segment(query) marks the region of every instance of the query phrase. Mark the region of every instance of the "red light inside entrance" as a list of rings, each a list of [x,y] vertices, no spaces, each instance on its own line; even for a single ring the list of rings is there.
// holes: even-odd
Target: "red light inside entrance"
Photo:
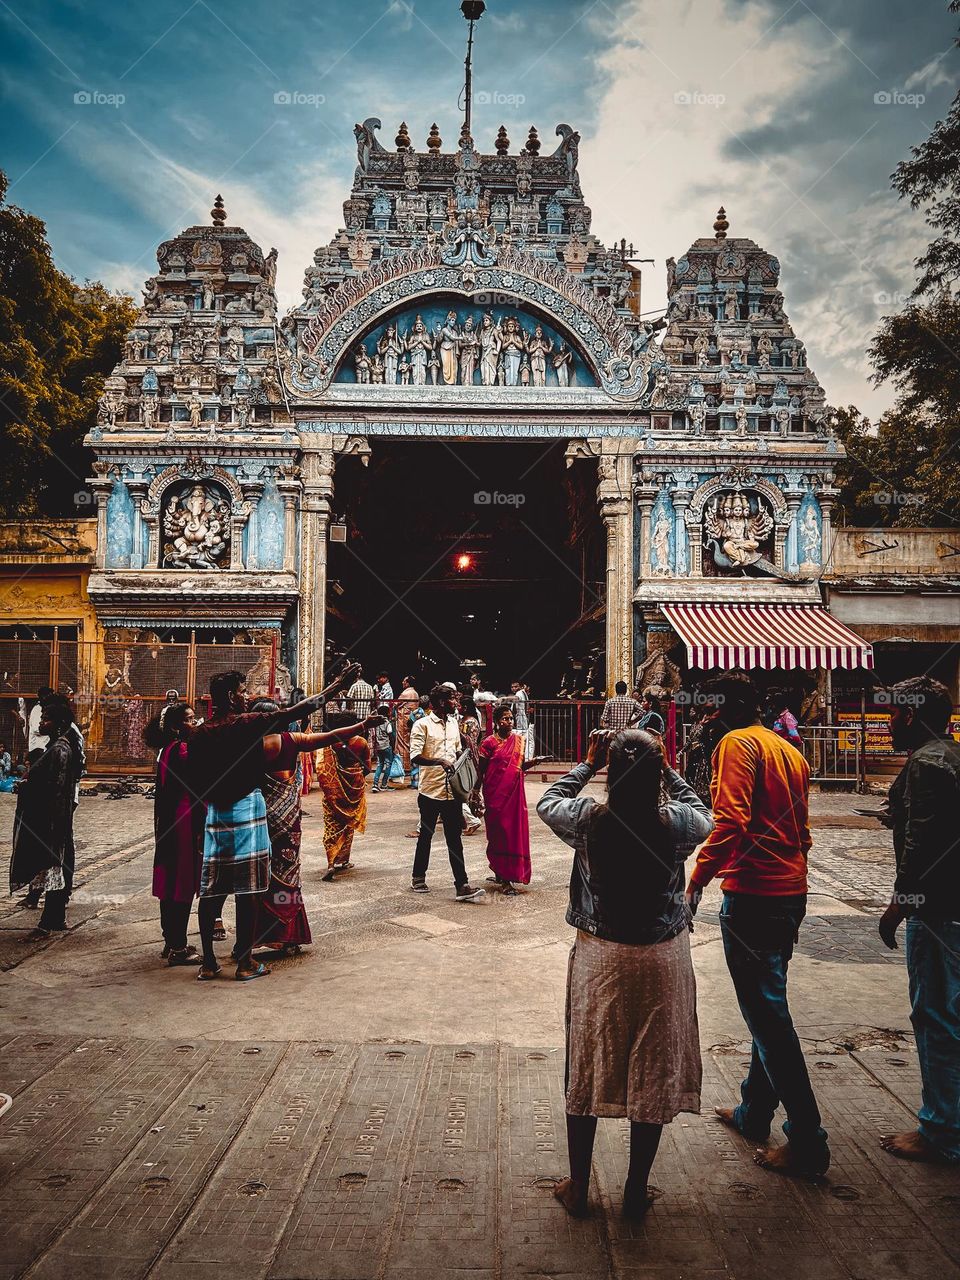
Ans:
[[[468,553],[462,553],[456,556],[456,568],[461,572],[466,572],[473,568],[474,564],[474,559],[472,555]]]

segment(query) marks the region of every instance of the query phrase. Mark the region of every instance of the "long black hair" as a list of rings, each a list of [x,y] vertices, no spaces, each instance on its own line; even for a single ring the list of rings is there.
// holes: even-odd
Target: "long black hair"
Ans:
[[[178,738],[182,732],[186,722],[187,713],[192,709],[190,702],[180,701],[165,705],[158,714],[152,718],[143,731],[144,740],[148,747],[158,752]]]
[[[628,729],[616,735],[609,747],[606,802],[597,805],[592,816],[588,845],[588,855],[591,865],[601,866],[614,856],[646,861],[663,858],[669,847],[669,833],[661,811],[664,800],[663,775],[664,761],[661,743],[657,736],[644,730]]]

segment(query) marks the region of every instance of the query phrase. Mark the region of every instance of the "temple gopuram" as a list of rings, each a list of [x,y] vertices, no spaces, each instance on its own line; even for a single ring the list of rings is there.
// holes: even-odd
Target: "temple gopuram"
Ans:
[[[598,529],[600,609],[580,604],[602,630],[603,686],[683,664],[708,643],[718,650],[707,666],[730,665],[728,649],[765,647],[750,665],[779,666],[776,651],[804,647],[807,667],[869,665],[869,646],[830,618],[819,585],[830,534],[838,445],[825,429],[825,396],[785,311],[778,258],[749,239],[735,237],[721,208],[709,233],[667,264],[666,310],[650,320],[641,310],[641,275],[625,245],[606,247],[594,234],[578,171],[579,133],[561,123],[546,147],[535,128],[515,147],[503,127],[484,150],[464,125],[455,148],[445,150],[436,124],[418,148],[402,124],[391,149],[381,143],[379,119],[356,125],[357,165],[341,228],[306,267],[302,303],[278,317],[275,258],[229,220],[218,196],[210,220],[162,244],[124,360],[108,379],[88,444],[94,451],[97,549],[88,595],[107,635],[238,629],[274,646],[292,681],[315,688],[323,673],[328,617],[343,617],[342,648],[351,647],[375,618],[351,616],[330,593],[331,522],[348,538],[361,521],[348,500],[381,452],[404,442],[413,470],[393,475],[391,523],[402,538],[404,499],[419,489],[414,441],[432,442],[449,455],[478,443],[496,445],[504,491],[520,449],[559,450],[593,509],[580,517]],[[397,639],[396,629],[378,638],[383,660]],[[574,629],[583,618],[564,616],[546,625]],[[426,489],[444,485],[441,472],[422,476]],[[349,590],[348,574],[338,570],[336,587]],[[528,668],[534,654],[518,654],[518,669]]]

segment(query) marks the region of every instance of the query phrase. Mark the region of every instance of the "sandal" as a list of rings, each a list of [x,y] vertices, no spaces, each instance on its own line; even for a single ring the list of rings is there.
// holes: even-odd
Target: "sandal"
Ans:
[[[219,978],[222,971],[221,967],[217,966],[215,970],[211,971],[201,967],[197,975],[197,980],[201,982],[211,981]]]
[[[222,920],[223,919],[218,919],[215,924],[212,936],[214,941],[221,941],[225,940],[227,936],[227,932]]]
[[[260,977],[269,975],[271,970],[261,963],[250,973],[241,974],[239,973],[235,975],[235,980],[241,982],[248,982]]]
[[[191,945],[181,949],[170,949],[167,961],[168,967],[196,966],[202,963],[202,959],[196,947]]]
[[[330,867],[327,872],[320,878],[324,882],[334,882],[336,875],[336,870],[334,867]]]

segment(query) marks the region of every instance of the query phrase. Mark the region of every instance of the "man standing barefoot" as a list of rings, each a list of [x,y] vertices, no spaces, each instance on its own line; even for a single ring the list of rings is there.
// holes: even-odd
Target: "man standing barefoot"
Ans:
[[[761,1167],[797,1176],[823,1176],[830,1164],[830,1153],[802,1051],[787,1004],[787,969],[806,909],[807,880],[809,768],[801,752],[761,724],[759,689],[746,675],[732,673],[713,682],[709,688],[725,732],[714,754],[712,794],[715,827],[701,848],[686,895],[694,912],[704,888],[717,875],[724,882],[720,924],[725,956],[741,1011],[753,1038],[750,1070],[741,1087],[741,1105],[716,1111],[720,1119],[747,1138],[764,1144],[754,1157]],[[778,1104],[785,1108],[787,1144],[773,1148],[766,1144]]]
[[[894,750],[912,753],[889,791],[889,818],[892,825],[897,872],[893,896],[878,925],[881,938],[890,949],[897,948],[897,927],[906,919],[906,955],[911,1008],[922,1082],[922,1097],[916,1130],[884,1137],[880,1143],[892,1156],[919,1161],[960,1163],[960,834],[960,744],[947,734],[953,704],[947,687],[928,677],[918,677],[893,685],[891,722]]]

